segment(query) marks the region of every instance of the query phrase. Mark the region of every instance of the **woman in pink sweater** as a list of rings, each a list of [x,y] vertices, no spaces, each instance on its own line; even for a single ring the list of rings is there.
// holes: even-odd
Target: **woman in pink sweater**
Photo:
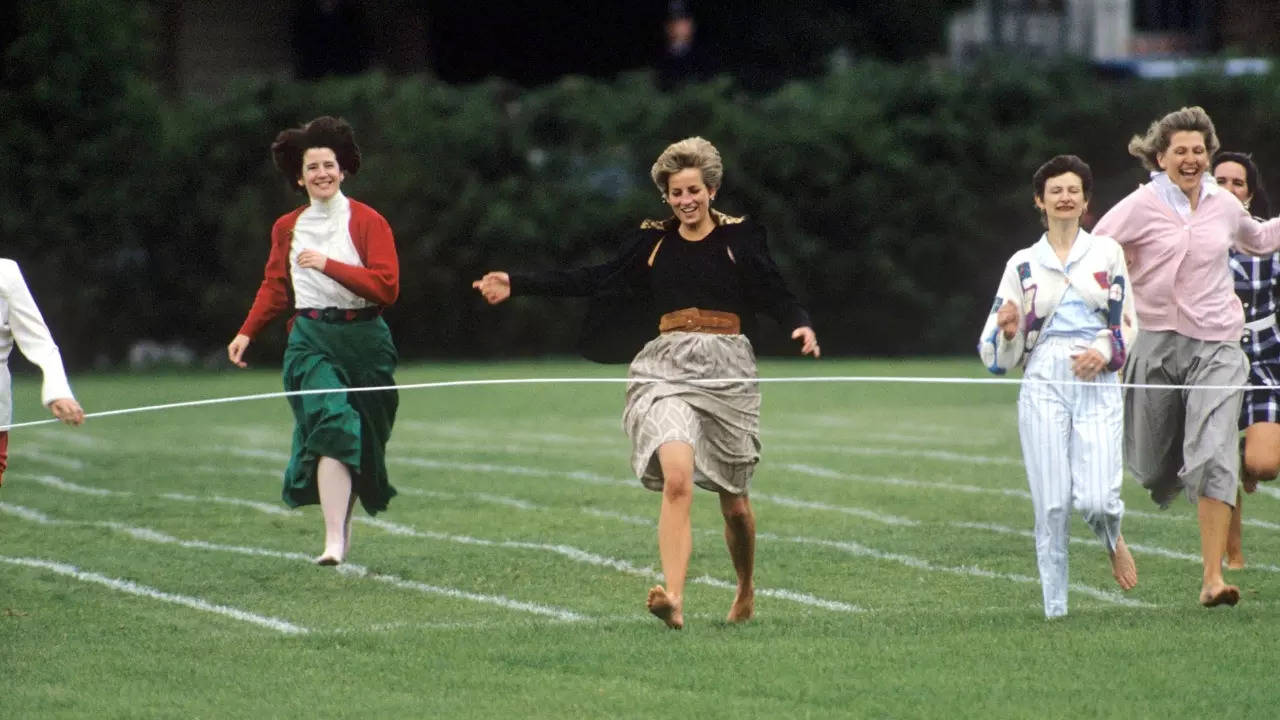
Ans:
[[[1093,233],[1112,237],[1125,249],[1140,326],[1124,375],[1127,383],[1205,386],[1242,386],[1248,379],[1248,362],[1239,344],[1245,320],[1226,260],[1230,247],[1254,255],[1268,255],[1280,249],[1280,219],[1263,222],[1254,219],[1235,196],[1220,187],[1206,170],[1219,145],[1211,118],[1198,106],[1167,114],[1129,142],[1129,150],[1151,173],[1151,181],[1130,193],[1098,221]],[[1236,424],[1241,402],[1241,391],[1206,389],[1178,391],[1155,388],[1126,391],[1124,451],[1130,471],[1163,509],[1183,490],[1198,507],[1203,569],[1199,603],[1208,607],[1239,602],[1239,589],[1224,582],[1222,565],[1239,473]]]

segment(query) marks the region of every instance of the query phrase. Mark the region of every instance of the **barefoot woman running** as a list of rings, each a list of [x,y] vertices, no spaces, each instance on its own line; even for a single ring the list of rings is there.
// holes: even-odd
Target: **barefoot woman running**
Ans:
[[[684,627],[684,588],[692,544],[690,513],[694,485],[717,493],[725,525],[725,539],[739,582],[727,619],[736,623],[753,617],[754,519],[748,498],[748,485],[759,456],[759,396],[753,348],[742,330],[751,328],[756,311],[768,312],[801,343],[802,354],[820,355],[808,315],[787,288],[767,249],[763,226],[712,210],[711,204],[722,182],[721,156],[711,142],[694,137],[670,145],[654,163],[650,175],[675,215],[663,221],[648,220],[610,263],[575,270],[519,274],[492,271],[473,284],[492,305],[515,295],[594,296],[584,335],[584,355],[607,362],[632,359],[623,424],[633,444],[632,467],[646,488],[663,493],[657,533],[665,583],[649,590],[647,608],[674,630]],[[697,382],[714,378],[748,379],[713,383]]]

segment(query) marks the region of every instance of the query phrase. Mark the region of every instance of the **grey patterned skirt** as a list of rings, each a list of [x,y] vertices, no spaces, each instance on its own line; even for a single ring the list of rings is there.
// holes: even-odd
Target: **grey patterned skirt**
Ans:
[[[690,332],[668,332],[648,342],[631,363],[622,425],[632,442],[632,468],[646,488],[660,492],[664,484],[656,450],[665,442],[682,441],[694,447],[694,483],[710,491],[745,494],[760,452],[759,427],[760,398],[754,352],[745,335],[724,335]],[[698,379],[745,379],[723,382],[691,382]]]

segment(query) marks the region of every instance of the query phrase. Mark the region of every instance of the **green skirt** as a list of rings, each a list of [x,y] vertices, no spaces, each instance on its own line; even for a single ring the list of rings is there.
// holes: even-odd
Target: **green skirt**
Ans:
[[[344,463],[351,472],[354,490],[366,512],[372,515],[387,508],[389,500],[397,493],[388,481],[384,451],[392,429],[398,405],[397,391],[340,392],[288,396],[295,419],[291,458],[284,476],[283,501],[291,507],[320,503],[316,475],[319,457],[331,457]],[[295,319],[284,356],[283,383],[287,391],[395,385],[393,373],[399,358],[386,324],[381,318],[345,323],[329,323],[300,316]]]

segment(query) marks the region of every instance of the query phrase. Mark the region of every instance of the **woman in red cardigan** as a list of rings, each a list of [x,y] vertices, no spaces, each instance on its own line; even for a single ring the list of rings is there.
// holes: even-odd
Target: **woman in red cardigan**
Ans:
[[[284,476],[283,500],[292,507],[320,503],[325,525],[324,551],[315,561],[322,565],[338,565],[349,551],[351,514],[356,498],[370,515],[385,509],[396,492],[388,482],[384,457],[399,401],[396,391],[345,393],[344,388],[391,386],[398,355],[381,312],[398,297],[398,261],[391,229],[385,219],[371,207],[346,197],[339,189],[346,175],[358,172],[361,158],[351,127],[343,120],[322,116],[299,128],[282,131],[271,146],[276,167],[309,196],[310,203],[279,218],[274,224],[264,278],[244,324],[228,346],[229,360],[244,368],[243,355],[252,338],[287,307],[293,309],[283,367],[283,380],[286,391],[334,388],[336,392],[289,396],[295,419],[291,458]]]

